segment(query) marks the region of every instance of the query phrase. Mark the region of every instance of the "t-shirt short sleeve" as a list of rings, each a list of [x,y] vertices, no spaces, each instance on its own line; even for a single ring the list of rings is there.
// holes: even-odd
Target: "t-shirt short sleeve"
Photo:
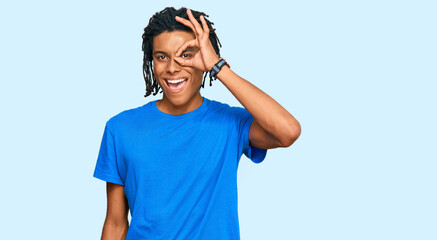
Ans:
[[[106,124],[101,144],[97,161],[94,172],[93,177],[109,182],[114,183],[121,185],[125,185],[124,184],[120,177],[117,165],[117,158],[116,151],[115,142],[114,138],[107,125]]]
[[[234,107],[235,111],[237,115],[237,118],[239,121],[240,143],[242,143],[242,150],[245,156],[255,163],[261,163],[265,158],[266,157],[267,149],[263,149],[252,146],[249,143],[249,133],[250,127],[252,123],[254,120],[253,116],[245,109],[240,107]]]

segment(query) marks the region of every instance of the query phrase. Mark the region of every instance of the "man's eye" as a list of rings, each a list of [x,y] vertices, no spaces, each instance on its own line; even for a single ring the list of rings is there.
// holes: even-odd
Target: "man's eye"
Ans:
[[[156,59],[161,60],[165,60],[166,56],[162,55],[156,57],[158,58]]]
[[[183,58],[188,58],[192,57],[192,55],[187,53],[185,53],[180,56]]]

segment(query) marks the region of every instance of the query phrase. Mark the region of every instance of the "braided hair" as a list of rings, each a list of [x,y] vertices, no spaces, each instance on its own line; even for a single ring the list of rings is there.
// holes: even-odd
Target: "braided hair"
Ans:
[[[187,19],[188,19],[185,6],[177,10],[172,7],[168,7],[154,14],[150,19],[148,25],[144,29],[142,47],[142,51],[144,52],[143,59],[143,76],[145,80],[146,88],[146,94],[143,96],[146,97],[153,93],[153,96],[157,94],[160,88],[158,83],[155,78],[153,70],[153,57],[152,53],[153,49],[153,38],[158,35],[166,31],[170,32],[175,31],[180,31],[193,32],[190,28],[175,20],[175,15]],[[220,58],[220,50],[221,44],[215,32],[215,30],[212,26],[214,23],[204,18],[210,31],[209,38],[216,53]],[[200,16],[209,17],[209,16],[202,12],[191,10],[192,13],[195,19],[201,24],[200,20]],[[202,85],[201,86],[203,89],[208,72],[204,72]],[[210,86],[212,86],[213,77],[210,74]]]

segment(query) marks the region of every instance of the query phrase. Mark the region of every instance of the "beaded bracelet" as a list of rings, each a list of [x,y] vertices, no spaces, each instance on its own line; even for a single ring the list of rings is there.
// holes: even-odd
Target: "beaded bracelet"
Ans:
[[[218,73],[219,71],[220,73],[220,71],[224,65],[228,65],[228,67],[230,67],[228,63],[224,60],[226,59],[221,58],[212,68],[210,71],[210,76],[214,78],[214,79],[218,78],[216,77]]]

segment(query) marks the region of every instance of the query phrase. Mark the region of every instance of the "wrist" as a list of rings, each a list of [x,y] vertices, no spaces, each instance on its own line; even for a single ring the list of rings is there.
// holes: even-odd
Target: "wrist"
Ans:
[[[221,71],[223,67],[227,67],[226,66],[230,68],[229,64],[227,63],[225,59],[221,58],[217,61],[218,62],[214,64],[209,73],[211,77],[215,79],[217,78],[217,74]]]
[[[216,78],[222,80],[222,76],[229,70],[230,72],[230,68],[229,65],[227,65],[223,66],[223,68],[216,74]]]

